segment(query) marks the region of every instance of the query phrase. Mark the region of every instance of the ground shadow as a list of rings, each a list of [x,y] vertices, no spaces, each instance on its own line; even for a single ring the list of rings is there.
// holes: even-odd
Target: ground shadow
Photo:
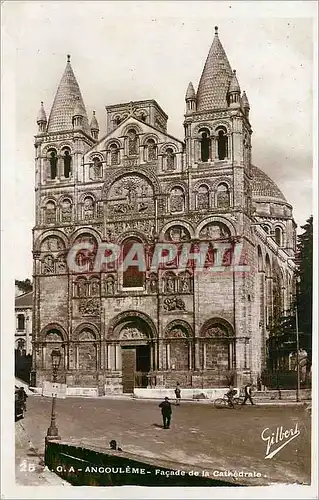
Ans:
[[[163,425],[157,424],[158,423],[153,423],[152,426],[159,428],[163,428]]]

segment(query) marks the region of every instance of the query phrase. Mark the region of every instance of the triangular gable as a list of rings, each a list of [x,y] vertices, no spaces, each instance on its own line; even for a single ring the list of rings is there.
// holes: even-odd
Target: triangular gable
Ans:
[[[108,140],[113,138],[115,139],[119,137],[118,131],[131,121],[133,125],[135,121],[138,125],[141,125],[143,129],[145,134],[150,133],[154,133],[160,136],[169,138],[172,142],[176,142],[183,147],[183,141],[167,133],[162,130],[151,125],[143,121],[132,115],[130,115],[121,122],[117,127],[107,134],[102,137],[94,146],[85,153],[85,155],[91,154],[92,152],[102,150],[98,147],[103,144]]]

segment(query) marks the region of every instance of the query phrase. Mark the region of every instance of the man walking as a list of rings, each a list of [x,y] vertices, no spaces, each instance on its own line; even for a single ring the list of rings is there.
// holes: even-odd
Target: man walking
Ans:
[[[168,397],[165,397],[165,400],[159,404],[159,406],[161,409],[162,416],[163,420],[163,427],[164,429],[168,429],[170,428],[170,424],[172,411],[171,405]]]
[[[242,404],[243,405],[245,405],[247,400],[249,400],[253,406],[254,404],[252,398],[252,383],[249,383],[245,385],[244,390],[244,400]]]
[[[175,391],[176,401],[176,405],[178,406],[180,405],[181,397],[181,391],[179,383],[177,381],[176,387],[174,393]]]

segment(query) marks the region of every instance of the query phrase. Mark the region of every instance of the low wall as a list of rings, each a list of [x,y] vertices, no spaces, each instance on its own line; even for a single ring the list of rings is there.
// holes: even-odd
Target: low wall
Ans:
[[[89,448],[63,442],[51,441],[46,444],[45,453],[45,464],[49,469],[74,486],[144,486],[157,487],[192,486],[196,487],[201,486],[205,487],[219,486],[241,486],[237,484],[202,476],[202,471],[194,465],[193,469],[183,465],[171,468],[160,465],[157,461],[123,452],[98,450],[93,447]]]
[[[181,398],[187,400],[205,399],[212,400],[222,397],[228,391],[228,387],[223,388],[210,388],[206,389],[186,388],[185,389],[181,388]],[[164,399],[166,396],[170,399],[175,399],[175,395],[174,388],[167,389],[165,388],[154,388],[150,389],[146,388],[134,388],[134,396],[137,398],[160,399]],[[238,394],[240,392],[236,389]]]

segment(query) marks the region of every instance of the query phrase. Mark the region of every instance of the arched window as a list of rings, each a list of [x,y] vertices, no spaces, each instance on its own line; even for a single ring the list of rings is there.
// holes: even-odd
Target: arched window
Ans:
[[[223,128],[218,130],[217,149],[218,147],[218,158],[219,160],[223,160],[228,157],[228,139],[226,135],[226,130]]]
[[[210,142],[209,131],[206,131],[206,130],[201,133],[201,138],[200,142],[201,146],[201,160],[202,162],[206,162],[209,160],[210,156]]]
[[[130,129],[128,132],[128,154],[129,156],[138,154],[138,138],[137,133],[134,129]]]
[[[282,246],[283,242],[282,239],[283,241],[282,234],[282,229],[280,227],[276,227],[275,230],[275,239],[276,243],[280,246]]]
[[[198,190],[197,199],[197,209],[200,210],[205,210],[209,208],[209,191],[207,186],[205,185],[201,185]]]
[[[258,247],[258,271],[261,272],[264,270],[263,263],[263,259],[261,249],[259,245]]]
[[[94,210],[95,204],[93,198],[90,196],[86,196],[83,201],[83,219],[86,220],[90,220],[94,219]]]
[[[157,157],[156,144],[154,140],[155,139],[148,139],[146,143],[146,160],[148,161],[152,161],[156,160]]]
[[[174,170],[175,168],[175,154],[172,148],[167,148],[166,151],[166,158],[167,170]]]
[[[217,193],[216,206],[219,208],[228,208],[230,205],[230,196],[228,186],[224,183],[222,183],[218,185],[217,189]]]
[[[176,187],[171,190],[170,197],[170,211],[173,212],[183,212],[185,208],[185,198],[183,190],[179,187]]]
[[[110,145],[110,161],[111,165],[118,165],[119,163],[119,149],[118,145],[113,143],[113,144]]]
[[[69,178],[71,175],[71,167],[72,159],[70,151],[67,147],[63,150],[63,154],[64,172],[64,176],[65,178]]]
[[[53,201],[49,201],[46,203],[45,210],[45,223],[48,224],[55,224],[56,222],[56,206],[54,202]]]
[[[64,223],[73,221],[72,220],[72,202],[68,199],[67,198],[63,200],[61,204],[61,222],[65,222]]]
[[[25,318],[24,314],[18,314],[17,316],[18,326],[18,330],[22,331],[25,330]]]
[[[25,345],[26,343],[24,339],[18,339],[16,343],[16,350],[18,351],[19,355],[23,355],[22,356],[26,354],[26,350]]]
[[[137,255],[131,257],[136,260],[136,265],[132,266],[128,266],[123,272],[123,288],[131,288],[144,287],[145,277],[145,272],[139,270]],[[123,242],[122,249],[122,260],[125,265],[125,259],[134,244],[137,243],[141,244],[141,241],[136,238],[129,238]]]
[[[57,154],[56,150],[52,149],[50,150],[49,151],[50,170],[50,177],[51,179],[55,179],[57,175]]]

